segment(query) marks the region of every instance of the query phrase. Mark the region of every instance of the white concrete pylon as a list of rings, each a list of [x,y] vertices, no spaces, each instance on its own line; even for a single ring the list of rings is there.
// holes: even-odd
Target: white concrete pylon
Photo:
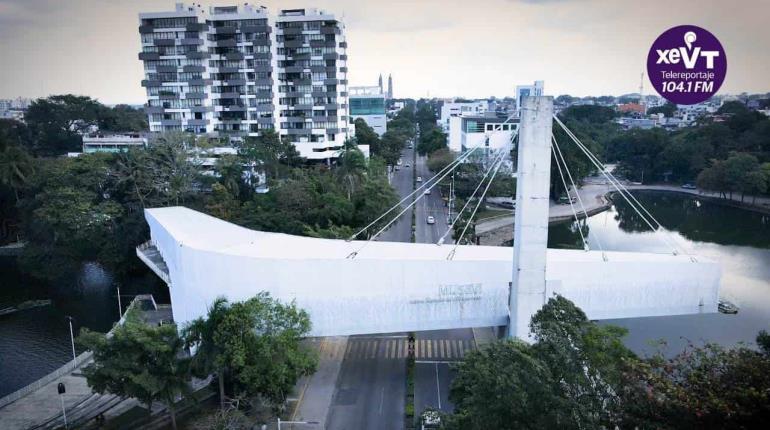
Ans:
[[[546,258],[548,231],[550,168],[551,153],[550,142],[552,132],[553,98],[549,96],[531,96],[525,98],[522,102],[518,149],[516,205],[514,232],[513,272],[509,306],[510,320],[508,331],[510,337],[517,337],[524,340],[530,340],[529,329],[529,320],[543,305],[546,299]]]

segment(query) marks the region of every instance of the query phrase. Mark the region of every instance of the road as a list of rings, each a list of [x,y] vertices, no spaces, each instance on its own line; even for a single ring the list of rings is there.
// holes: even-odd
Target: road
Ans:
[[[326,425],[326,429],[335,430],[360,429],[391,430],[399,430],[404,428],[406,388],[406,333],[394,333],[382,335],[351,336],[348,340],[348,346],[343,359]],[[392,172],[390,182],[401,200],[413,191],[413,164],[414,150],[406,148],[402,153],[402,163],[399,170]],[[411,210],[407,210],[383,233],[376,239],[382,241],[411,242]],[[402,209],[411,202],[411,198],[402,204]],[[394,216],[401,210],[397,210],[390,215]]]
[[[331,430],[364,429],[403,429],[406,391],[406,333],[393,333],[382,335],[351,336],[338,378],[326,428]],[[427,406],[450,413],[454,408],[448,397],[453,374],[449,368],[449,363],[460,359],[470,350],[475,348],[474,337],[471,329],[416,332],[415,402],[415,412],[418,416]],[[415,205],[416,224],[415,241],[419,243],[436,243],[447,230],[447,209],[437,187],[428,195],[424,195]],[[402,199],[413,191],[413,168],[425,181],[434,175],[427,168],[425,157],[416,156],[414,150],[406,148],[402,153],[402,164],[399,170],[392,173],[391,184]],[[392,226],[376,239],[382,241],[411,242],[411,211],[407,210]],[[435,224],[427,224],[427,216],[435,217]],[[451,241],[451,233],[447,239],[447,253],[451,249],[448,245]],[[401,207],[411,203],[410,198]]]

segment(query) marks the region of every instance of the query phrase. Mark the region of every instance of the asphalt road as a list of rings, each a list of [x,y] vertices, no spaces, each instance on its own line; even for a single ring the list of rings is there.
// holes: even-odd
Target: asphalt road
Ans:
[[[327,423],[327,429],[345,429],[400,430],[404,428],[404,422],[406,364],[406,334],[390,334],[374,336],[351,336],[348,341],[348,346],[338,379]]]
[[[327,422],[327,429],[334,430],[363,429],[403,429],[406,391],[406,355],[405,350],[406,332],[382,335],[352,336],[342,364]],[[419,415],[427,406],[449,412],[454,409],[448,398],[450,385],[453,375],[449,367],[450,362],[459,360],[468,351],[474,348],[473,334],[470,329],[421,332],[416,333],[417,349],[415,375],[415,412]],[[438,189],[434,188],[430,195],[425,195],[415,204],[416,224],[415,238],[417,243],[436,243],[447,230],[447,209]],[[413,168],[425,181],[432,176],[427,167],[425,157],[417,157],[415,162],[413,150],[405,149],[402,154],[402,164],[399,170],[392,173],[391,184],[402,199],[413,191]],[[376,239],[384,241],[411,242],[411,211],[408,210],[387,230]],[[445,247],[450,251],[451,235],[447,236]],[[427,224],[428,215],[435,217],[435,224]],[[402,207],[412,201],[407,200]]]

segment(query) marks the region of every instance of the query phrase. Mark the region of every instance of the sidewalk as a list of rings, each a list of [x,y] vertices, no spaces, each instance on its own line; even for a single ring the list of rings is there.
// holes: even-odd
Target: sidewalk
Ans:
[[[297,403],[290,417],[290,421],[309,421],[318,422],[320,425],[313,427],[321,430],[326,428],[326,422],[331,405],[337,380],[347,347],[348,341],[348,336],[339,336],[337,337],[329,337],[312,340],[314,346],[319,352],[319,361],[317,371],[312,375],[302,378],[297,385]],[[282,428],[292,429],[292,425],[283,425]]]

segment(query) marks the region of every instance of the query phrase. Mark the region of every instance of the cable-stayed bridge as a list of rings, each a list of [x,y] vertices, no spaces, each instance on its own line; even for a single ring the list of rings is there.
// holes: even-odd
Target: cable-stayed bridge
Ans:
[[[311,314],[313,336],[380,333],[508,325],[510,334],[527,339],[529,318],[554,294],[561,294],[578,304],[591,319],[601,319],[717,312],[720,277],[719,265],[678,250],[675,238],[668,239],[673,252],[666,254],[612,252],[601,250],[547,250],[550,167],[552,154],[565,187],[574,181],[552,132],[553,119],[598,168],[604,166],[553,114],[551,97],[529,97],[524,100],[517,149],[517,190],[513,248],[460,245],[465,228],[454,244],[445,243],[446,234],[437,244],[379,242],[375,239],[424,194],[468,158],[472,151],[467,152],[349,240],[322,239],[253,231],[180,206],[145,210],[151,233],[150,243],[137,249],[137,255],[169,284],[175,322],[182,324],[203,315],[216,297],[222,295],[231,300],[244,300],[263,290],[282,301],[294,300]],[[488,164],[484,177],[474,191],[475,201],[460,209],[476,212],[508,151],[499,151]],[[660,227],[655,218],[609,174],[608,179],[653,230]],[[367,230],[390,215],[390,221],[374,234]],[[583,202],[577,202],[573,209],[576,219]],[[370,235],[367,240],[353,240],[365,232]],[[402,210],[399,206],[413,198]]]

